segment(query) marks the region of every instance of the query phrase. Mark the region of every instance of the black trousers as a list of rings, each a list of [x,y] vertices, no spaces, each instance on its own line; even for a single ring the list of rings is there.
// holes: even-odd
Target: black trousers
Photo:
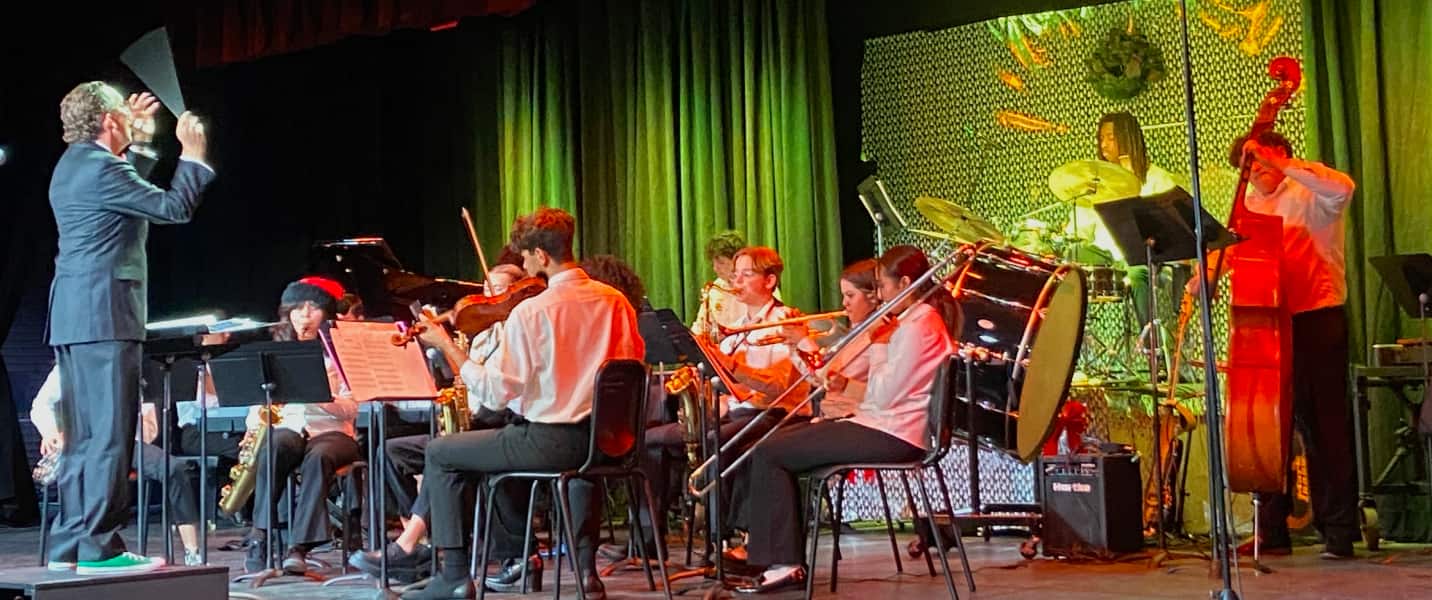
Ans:
[[[1308,476],[1315,523],[1328,545],[1349,544],[1359,538],[1355,455],[1351,419],[1352,406],[1348,394],[1348,373],[1349,365],[1347,316],[1344,307],[1338,306],[1295,314],[1292,320],[1294,423],[1303,435],[1307,454]],[[1290,541],[1286,520],[1292,508],[1291,495],[1284,494],[1259,494],[1259,529],[1264,545],[1285,547]],[[1289,486],[1294,481],[1290,471]]]
[[[278,523],[289,524],[290,545],[315,545],[330,540],[326,503],[337,469],[359,460],[361,451],[355,439],[341,432],[329,432],[310,438],[288,429],[277,428],[273,430],[277,479],[269,474],[267,457],[267,441],[257,449],[258,474],[254,499],[254,527],[265,531],[271,527],[268,507],[277,504]],[[295,473],[301,478],[293,504],[293,515],[289,515],[289,500],[286,490],[280,499],[273,488],[285,489],[288,478]]]
[[[550,424],[523,422],[496,429],[458,433],[439,438],[429,443],[422,487],[427,493],[431,508],[430,536],[436,549],[465,548],[470,514],[463,499],[469,484],[487,475],[515,471],[555,471],[578,468],[586,459],[589,451],[590,423],[585,422],[574,424]],[[509,480],[498,488],[495,497],[492,530],[484,533],[492,541],[492,556],[501,559],[520,557],[524,540],[529,483]],[[573,513],[573,530],[576,534],[575,558],[583,569],[593,569],[604,498],[600,486],[593,482],[573,481],[569,488],[569,500]]]
[[[51,546],[49,559],[55,561],[102,561],[126,551],[119,532],[128,520],[131,500],[128,479],[132,461],[138,408],[141,348],[137,341],[102,341],[54,347],[61,380],[60,402],[57,411],[62,416],[61,429],[67,447],[56,478],[61,508],[50,533]]]
[[[388,508],[396,510],[400,515],[427,515],[429,508],[426,494],[418,489],[416,476],[424,472],[426,448],[433,437],[426,434],[390,438],[385,444],[385,486],[388,497]],[[469,420],[469,431],[475,431],[496,428],[522,421],[520,416],[509,410],[494,411],[482,406]]]
[[[849,462],[899,462],[916,460],[924,456],[925,451],[887,433],[848,421],[848,420],[798,424],[779,432],[753,451],[749,465],[737,478],[734,493],[739,505],[736,509],[740,520],[746,524],[749,537],[747,545],[748,563],[754,566],[803,563],[805,521],[798,479],[800,474],[820,467]]]
[[[167,500],[172,522],[177,525],[194,524],[199,520],[197,492],[199,471],[197,462],[189,460],[180,460],[171,457],[168,475],[168,494]],[[239,437],[228,437],[221,433],[208,433],[207,448],[208,454],[219,458],[217,472],[222,476],[227,474],[227,467],[235,463],[238,457]],[[142,472],[148,481],[158,481],[163,474],[163,448],[153,444],[144,444],[136,463],[142,462]],[[178,454],[198,456],[198,429],[194,426],[186,426],[181,429],[175,448]],[[186,446],[186,441],[192,443],[192,449]]]
[[[655,498],[655,514],[642,510],[641,519],[644,533],[650,537],[654,531],[660,540],[667,536],[667,515],[673,502],[680,498],[686,486],[684,481],[672,486],[671,476],[676,467],[687,462],[685,451],[685,433],[680,423],[670,423],[647,429],[645,442],[646,448],[640,467],[651,484]],[[740,430],[759,417],[763,420],[743,438],[744,442],[722,454],[720,461],[724,468],[752,443],[776,425],[785,414],[781,411],[771,411],[762,417],[762,411],[750,407],[730,411],[720,420],[719,435],[721,440],[729,440]],[[729,507],[732,496],[732,485],[721,485],[723,510]],[[716,440],[708,436],[708,447],[714,447]],[[651,548],[652,539],[648,536],[647,543]],[[725,524],[728,528],[733,525],[729,520]]]

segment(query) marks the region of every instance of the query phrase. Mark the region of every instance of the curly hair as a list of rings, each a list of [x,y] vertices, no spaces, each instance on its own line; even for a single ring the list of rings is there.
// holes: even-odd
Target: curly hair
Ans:
[[[784,268],[783,262],[777,251],[767,246],[751,246],[738,250],[733,258],[738,260],[742,257],[747,257],[751,259],[753,269],[763,276],[772,275],[776,276],[778,283]]]
[[[558,262],[567,262],[574,258],[572,246],[575,233],[575,219],[569,212],[558,208],[543,207],[531,214],[521,217],[514,223],[511,238],[513,246],[520,251],[529,251],[540,248]]]
[[[705,246],[705,256],[708,261],[718,258],[734,258],[735,254],[747,246],[747,242],[742,234],[735,230],[726,230],[716,234],[709,239]]]
[[[1281,149],[1287,157],[1294,157],[1292,143],[1284,136],[1273,130],[1264,130],[1257,133],[1253,138],[1262,146]],[[1250,137],[1245,134],[1235,139],[1229,149],[1229,164],[1236,169],[1242,167],[1243,147]]]
[[[128,108],[122,95],[112,87],[100,81],[91,81],[78,85],[65,95],[60,105],[60,114],[63,130],[62,140],[67,143],[74,143],[92,141],[99,137],[104,116],[113,112],[128,113]]]
[[[581,262],[581,266],[591,278],[611,286],[623,294],[634,307],[639,307],[646,295],[644,285],[640,277],[631,266],[615,256],[609,255],[597,255],[586,258]]]

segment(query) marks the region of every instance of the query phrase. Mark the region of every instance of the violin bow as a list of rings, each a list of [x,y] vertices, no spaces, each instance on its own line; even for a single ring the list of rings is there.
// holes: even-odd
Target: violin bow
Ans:
[[[487,262],[484,254],[475,232],[475,228],[469,212],[465,206],[461,210],[461,215],[471,242],[475,249],[481,267],[484,280],[485,281],[489,270]]]

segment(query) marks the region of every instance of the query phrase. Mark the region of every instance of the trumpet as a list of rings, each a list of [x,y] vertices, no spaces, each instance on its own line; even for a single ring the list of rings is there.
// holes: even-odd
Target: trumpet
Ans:
[[[718,324],[718,330],[722,337],[727,337],[764,329],[775,328],[812,322],[822,320],[832,320],[848,316],[846,312],[842,310],[815,314],[798,316],[770,322],[756,323],[734,327],[727,327]],[[761,342],[767,340],[769,336],[761,338]],[[766,344],[775,343],[766,341]]]
[[[781,420],[728,465],[721,470],[713,480],[702,485],[698,484],[714,462],[720,455],[733,449],[755,427],[763,422],[767,412],[780,406],[783,400],[816,374],[824,374],[825,369],[811,369],[790,385],[770,403],[769,407],[724,443],[706,460],[691,471],[687,481],[688,493],[700,497],[710,492],[719,480],[728,477],[751,456],[753,452],[806,406],[826,391],[826,382],[821,382],[797,405],[789,410]],[[888,327],[898,323],[902,314],[892,314],[895,308],[920,291],[921,287],[933,280],[937,273],[950,266],[958,267],[961,258],[970,256],[961,248],[955,248],[907,287],[885,302],[863,321],[854,327],[826,350],[827,365],[872,327]],[[775,323],[765,323],[746,328],[750,330],[776,326],[786,322],[802,319],[806,321],[832,317],[834,312],[797,318]],[[919,294],[916,303],[922,302],[938,291],[947,291],[944,285],[934,285]],[[948,239],[938,246],[933,254],[943,253],[949,245]],[[871,345],[857,346],[856,354],[863,352]]]

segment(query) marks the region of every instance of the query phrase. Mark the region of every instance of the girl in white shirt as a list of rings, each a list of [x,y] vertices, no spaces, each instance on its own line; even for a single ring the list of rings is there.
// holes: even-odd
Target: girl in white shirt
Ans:
[[[958,309],[949,295],[936,290],[925,302],[917,302],[922,289],[891,310],[898,320],[877,327],[871,338],[869,378],[865,393],[853,418],[792,427],[777,434],[753,451],[747,468],[735,485],[745,490],[739,519],[750,533],[746,548],[749,565],[768,567],[749,591],[767,592],[802,583],[807,574],[803,560],[803,520],[793,516],[801,514],[797,478],[800,474],[823,466],[852,462],[903,462],[921,459],[929,445],[926,425],[932,380],[940,364],[956,349],[950,333],[959,327]],[[878,296],[891,299],[929,269],[929,261],[915,246],[897,246],[886,252],[879,261]]]

